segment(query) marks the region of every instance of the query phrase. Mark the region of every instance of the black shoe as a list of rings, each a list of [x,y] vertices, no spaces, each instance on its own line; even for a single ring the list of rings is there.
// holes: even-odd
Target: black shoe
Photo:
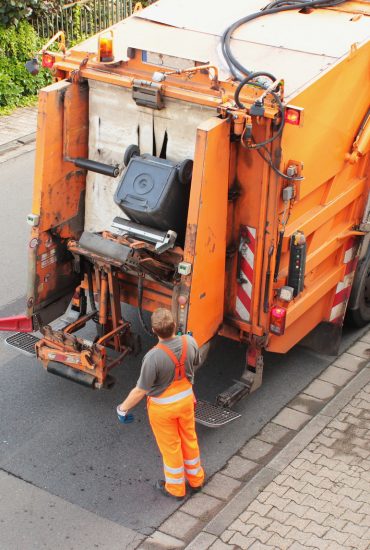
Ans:
[[[164,496],[170,497],[178,501],[183,501],[185,497],[185,495],[183,496],[176,496],[167,491],[165,487],[165,481],[163,480],[158,480],[155,485],[155,488],[161,492]]]

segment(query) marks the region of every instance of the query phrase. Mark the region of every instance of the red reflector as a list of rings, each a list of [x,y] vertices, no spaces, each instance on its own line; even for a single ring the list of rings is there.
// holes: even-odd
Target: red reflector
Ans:
[[[277,335],[283,335],[285,331],[286,313],[286,309],[278,306],[274,306],[271,311],[270,324],[270,332]]]
[[[52,55],[48,53],[43,53],[42,60],[42,67],[49,68],[49,69],[52,68],[55,62],[55,57]]]
[[[293,125],[300,125],[301,119],[301,110],[287,107],[285,113],[285,122]]]
[[[17,316],[0,318],[0,331],[19,332],[33,332],[33,323],[32,318],[29,318],[23,315],[19,315]]]

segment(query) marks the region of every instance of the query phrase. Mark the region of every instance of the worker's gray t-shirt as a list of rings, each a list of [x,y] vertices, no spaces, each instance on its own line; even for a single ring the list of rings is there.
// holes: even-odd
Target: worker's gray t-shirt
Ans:
[[[139,379],[136,386],[147,392],[148,396],[157,396],[163,393],[168,386],[173,382],[175,373],[175,365],[172,359],[162,350],[154,347],[144,356]],[[190,335],[186,335],[187,341],[187,355],[185,363],[186,376],[193,385],[194,375],[194,367],[200,363],[198,346],[194,338]],[[182,352],[182,336],[176,336],[170,339],[160,342],[169,348],[179,360]]]

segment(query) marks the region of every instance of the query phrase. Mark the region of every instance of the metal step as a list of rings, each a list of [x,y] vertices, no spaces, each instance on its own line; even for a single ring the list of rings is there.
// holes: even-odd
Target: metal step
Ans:
[[[210,403],[204,401],[198,400],[196,405],[195,412],[195,419],[197,423],[201,424],[210,428],[217,428],[222,426],[228,423],[241,417],[241,414],[235,412],[227,408],[216,406]]]
[[[10,336],[5,339],[6,344],[17,349],[23,353],[29,356],[35,356],[35,344],[41,339],[29,333],[23,333],[19,332],[14,334]]]

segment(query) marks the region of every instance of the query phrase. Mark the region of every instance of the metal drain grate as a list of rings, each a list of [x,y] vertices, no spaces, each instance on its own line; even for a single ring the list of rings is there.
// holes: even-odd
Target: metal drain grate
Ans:
[[[218,407],[210,403],[203,401],[197,401],[195,412],[195,419],[197,423],[204,425],[211,428],[215,428],[220,427],[236,419],[241,417],[241,414],[235,412],[229,409],[221,407]]]
[[[31,356],[35,356],[35,345],[40,339],[31,334],[27,333],[15,333],[4,340],[8,345],[14,347],[27,355]]]

